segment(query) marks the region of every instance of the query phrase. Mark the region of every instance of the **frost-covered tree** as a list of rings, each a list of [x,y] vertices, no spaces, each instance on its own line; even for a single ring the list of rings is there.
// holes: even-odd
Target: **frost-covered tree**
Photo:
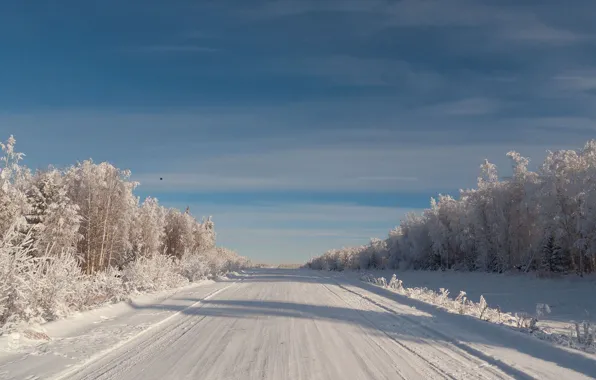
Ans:
[[[513,177],[504,180],[500,179],[495,165],[486,160],[481,166],[476,189],[460,190],[458,199],[444,195],[431,200],[431,206],[420,215],[408,214],[397,227],[391,230],[385,242],[385,248],[379,252],[369,246],[345,248],[330,251],[309,261],[308,266],[314,268],[345,269],[363,269],[379,267],[426,269],[449,269],[493,271],[524,270],[542,270],[558,272],[574,271],[581,275],[596,271],[596,140],[591,140],[582,149],[549,152],[538,172],[529,171],[529,159],[513,151],[507,154],[512,163]],[[379,254],[387,256],[378,261]]]
[[[26,192],[30,178],[30,171],[25,167],[20,165],[20,161],[24,158],[24,154],[15,151],[16,139],[11,135],[9,139],[4,143],[0,143],[0,147],[3,154],[0,158],[0,236],[6,234],[10,230],[15,227],[22,232],[26,228],[26,223],[25,216],[29,211],[29,205],[27,201]],[[22,233],[13,236],[17,239],[22,238]]]
[[[166,255],[178,258],[182,258],[187,253],[191,252],[194,245],[193,229],[194,229],[196,222],[189,213],[183,213],[176,209],[171,209],[166,213],[165,220],[165,229],[164,246],[163,251]]]
[[[136,211],[131,228],[131,242],[133,254],[135,258],[140,257],[151,257],[160,253],[165,235],[165,222],[166,210],[160,206],[156,198],[148,197]]]
[[[78,249],[84,260],[85,273],[93,273],[99,270],[103,270],[112,265],[122,265],[131,259],[130,229],[138,202],[137,198],[132,193],[137,184],[128,180],[131,172],[120,170],[108,163],[94,164],[90,159],[71,167],[66,174],[67,194],[79,207],[81,219],[80,233],[84,237],[79,241]]]
[[[23,321],[43,321],[62,317],[75,310],[81,310],[107,302],[122,300],[127,294],[169,288],[251,265],[250,261],[229,250],[215,246],[215,226],[210,217],[199,222],[188,211],[183,213],[175,209],[167,210],[159,205],[155,198],[147,198],[141,205],[133,193],[137,183],[130,181],[130,172],[121,170],[108,163],[95,164],[91,159],[75,165],[64,171],[53,168],[37,171],[34,175],[20,162],[24,155],[15,151],[16,140],[11,136],[5,144],[0,144],[2,151],[0,158],[0,335],[17,327]]]
[[[193,243],[194,241],[193,250],[195,252],[204,252],[212,249],[215,247],[216,239],[215,225],[211,218],[211,217],[205,219],[200,223],[195,223],[193,227]]]
[[[66,251],[73,252],[81,236],[79,232],[80,224],[79,208],[67,196],[62,173],[58,170],[52,168],[46,171],[37,171],[31,180],[30,186],[26,193],[29,205],[29,212],[26,216],[26,221],[32,232],[33,253],[38,256],[45,256]]]

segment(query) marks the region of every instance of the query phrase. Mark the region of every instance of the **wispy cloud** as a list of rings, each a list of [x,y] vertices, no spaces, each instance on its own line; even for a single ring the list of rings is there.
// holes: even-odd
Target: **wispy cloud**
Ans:
[[[560,29],[538,22],[526,23],[524,22],[511,29],[504,28],[500,31],[500,35],[506,39],[512,41],[531,43],[536,43],[554,45],[567,45],[580,42],[586,42],[594,38],[593,36],[583,35],[569,31],[571,30]]]
[[[595,24],[596,3],[592,0],[575,0],[572,7],[556,1],[438,0],[282,0],[251,2],[196,2],[175,7],[155,3],[136,16],[134,25],[122,15],[135,11],[134,5],[124,1],[104,12],[90,12],[90,23],[81,23],[69,9],[49,18],[39,10],[35,16],[9,9],[4,18],[18,26],[14,43],[6,46],[4,71],[22,73],[5,77],[2,84],[11,91],[0,91],[0,135],[16,134],[19,149],[28,154],[26,163],[35,169],[53,163],[62,166],[91,157],[133,170],[133,179],[141,181],[140,192],[177,200],[185,193],[198,197],[219,197],[220,203],[196,202],[190,205],[194,213],[215,215],[222,244],[259,256],[265,240],[266,255],[315,253],[347,243],[365,243],[369,236],[383,236],[409,206],[365,208],[349,203],[339,205],[291,203],[293,192],[305,199],[316,193],[322,199],[355,199],[365,193],[373,204],[389,202],[389,194],[448,192],[475,185],[479,165],[485,157],[497,164],[503,176],[512,170],[505,153],[513,148],[539,164],[548,149],[577,148],[593,136],[596,117]],[[274,195],[280,202],[244,204],[242,195],[228,205],[220,199],[248,192]],[[47,47],[30,37],[42,26],[61,54],[48,54]],[[22,50],[45,59],[21,63]],[[62,28],[44,27],[62,22]],[[18,23],[35,18],[36,23]]]
[[[365,176],[363,177],[358,177],[357,179],[361,181],[374,181],[372,182],[381,181],[416,181],[419,179],[416,177],[392,176]]]
[[[553,78],[557,83],[561,89],[577,91],[587,91],[596,90],[596,67],[591,69],[569,70],[563,73],[558,75]]]
[[[264,203],[244,205],[209,205],[205,202],[197,205],[198,211],[206,207],[217,209],[219,218],[237,219],[241,225],[240,219],[258,218],[259,223],[277,225],[290,222],[294,224],[303,222],[315,224],[334,222],[346,225],[351,224],[357,219],[357,223],[385,223],[390,222],[388,228],[406,214],[414,209],[395,206],[391,207],[365,206],[355,204],[319,203]]]
[[[181,172],[158,172],[138,174],[133,177],[141,183],[141,189],[161,192],[184,191],[304,191],[345,192],[366,191],[372,194],[393,191],[415,191],[441,189],[454,189],[474,186],[478,171],[478,166],[484,158],[489,158],[507,171],[511,166],[504,154],[514,148],[538,160],[542,159],[547,149],[552,148],[552,144],[533,145],[511,144],[457,145],[427,147],[385,147],[361,149],[350,147],[330,149],[306,149],[290,151],[272,151],[267,153],[230,155],[202,160],[200,166],[185,166]],[[388,177],[385,173],[402,173]]]
[[[152,45],[148,46],[142,46],[129,49],[129,51],[147,53],[211,53],[220,51],[220,49],[210,47],[194,45]]]
[[[298,229],[276,228],[235,228],[225,231],[231,234],[261,236],[259,237],[266,239],[274,236],[277,238],[286,238],[290,237],[306,239],[313,238],[338,237],[348,239],[352,239],[361,241],[375,237],[374,234],[380,232],[377,230],[369,230],[371,234],[365,235],[366,230],[362,230],[352,231],[340,229],[331,230],[319,229]]]
[[[317,77],[335,84],[357,86],[401,86],[402,92],[405,88],[417,90],[425,90],[429,91],[444,83],[444,78],[438,72],[416,68],[404,60],[360,57],[349,55],[329,55],[316,57],[306,57],[285,62],[279,62],[279,65],[271,70],[302,75],[308,75]]]
[[[434,0],[425,1],[415,0],[402,0],[404,1],[393,2],[387,1],[385,6],[388,13],[387,25],[407,27],[434,26],[475,26],[485,24],[491,17],[490,8],[478,2],[454,1],[448,5],[442,1]]]
[[[550,23],[538,15],[554,13],[558,7],[549,2],[544,3],[536,2],[532,5],[520,6],[485,1],[455,0],[448,4],[439,0],[403,0],[399,1],[381,0],[346,0],[342,1],[288,0],[266,2],[260,7],[243,12],[255,19],[265,19],[295,16],[318,12],[355,13],[376,17],[376,23],[367,22],[359,25],[350,26],[371,28],[369,32],[376,33],[386,28],[399,27],[464,27],[491,30],[493,39],[513,42],[563,45],[594,40],[595,33],[582,33]],[[587,12],[593,12],[596,6],[586,2],[576,7]]]
[[[427,107],[423,107],[417,111],[421,112],[427,112],[457,116],[468,116],[493,114],[499,111],[504,105],[500,100],[478,97],[476,98],[468,98],[455,101],[451,101]]]
[[[279,0],[263,2],[257,7],[252,6],[248,9],[241,10],[241,13],[255,20],[259,20],[276,18],[301,15],[314,12],[370,12],[384,8],[387,4],[387,0],[328,0],[324,1],[302,0]]]
[[[357,102],[353,104],[317,103],[275,108],[253,109],[250,113],[242,109],[228,108],[156,113],[44,113],[19,116],[0,115],[0,125],[8,133],[16,133],[20,148],[28,154],[27,162],[34,167],[48,163],[65,164],[91,157],[98,161],[108,160],[121,167],[132,169],[134,179],[141,182],[141,189],[148,192],[211,191],[282,191],[291,190],[339,192],[368,191],[372,192],[435,190],[474,186],[481,160],[488,158],[507,170],[510,165],[504,154],[513,148],[539,161],[547,150],[567,146],[580,146],[593,135],[589,127],[592,117],[510,117],[479,122],[464,115],[492,111],[484,102],[457,104],[424,111],[395,110],[389,113],[390,107]],[[586,126],[573,135],[567,134],[566,125]],[[105,132],[105,125],[118,130],[118,139]],[[536,129],[551,126],[548,133]],[[50,143],[55,148],[50,151],[43,147]],[[446,111],[457,114],[446,119]]]
[[[596,118],[580,117],[540,117],[542,118],[522,119],[510,119],[511,123],[525,125],[537,136],[542,136],[549,132],[555,135],[573,136],[578,134],[585,135],[587,140],[590,135],[596,132]],[[578,148],[584,142],[579,140],[577,144],[562,143],[557,149],[574,149]]]

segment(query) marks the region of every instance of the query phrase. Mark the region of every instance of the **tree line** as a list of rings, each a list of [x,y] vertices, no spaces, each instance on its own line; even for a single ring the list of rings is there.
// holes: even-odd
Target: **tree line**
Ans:
[[[409,213],[396,228],[392,229],[386,239],[372,239],[368,245],[331,250],[307,263],[309,268],[334,270],[379,268],[396,269],[448,269],[472,271],[502,272],[511,270],[553,272],[573,272],[581,275],[596,271],[596,140],[590,140],[582,149],[549,151],[544,161],[535,172],[528,169],[529,159],[513,151],[507,154],[512,163],[513,175],[506,179],[499,178],[496,166],[485,160],[481,167],[476,189],[460,190],[458,199],[448,195],[441,195],[430,200],[430,207],[419,214]]]
[[[71,251],[79,258],[82,270],[88,274],[103,271],[110,267],[122,267],[140,257],[149,257],[160,254],[180,259],[187,255],[205,254],[215,247],[216,235],[213,221],[209,218],[198,221],[188,211],[160,206],[157,199],[149,197],[142,202],[133,193],[138,184],[130,180],[131,171],[121,170],[106,162],[97,164],[90,160],[83,161],[62,170],[51,167],[46,170],[38,170],[34,173],[20,163],[24,155],[14,150],[16,140],[12,137],[4,144],[0,143],[4,156],[0,158],[2,166],[0,174],[0,238],[15,228],[19,233],[13,238],[22,240],[28,235],[27,244],[32,255],[45,257]],[[230,256],[229,259],[243,261],[243,258]]]
[[[131,171],[121,170],[107,162],[99,163],[87,160],[63,169],[53,167],[33,172],[21,163],[25,155],[15,151],[16,140],[11,136],[6,143],[0,143],[2,154],[0,158],[0,335],[20,322],[39,318],[49,320],[108,301],[117,301],[132,293],[163,289],[183,285],[188,282],[250,266],[250,261],[230,250],[216,246],[216,232],[211,218],[196,219],[190,212],[161,206],[157,199],[149,197],[142,201],[133,193],[138,184],[130,180]]]

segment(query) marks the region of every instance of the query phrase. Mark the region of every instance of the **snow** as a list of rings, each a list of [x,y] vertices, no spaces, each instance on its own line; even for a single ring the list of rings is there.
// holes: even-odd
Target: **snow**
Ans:
[[[380,271],[368,271],[374,275],[389,278],[395,273],[408,287],[425,287],[438,291],[441,287],[450,289],[453,294],[463,290],[467,292],[468,298],[478,301],[482,294],[491,306],[500,306],[503,311],[535,313],[536,303],[547,303],[551,308],[551,314],[548,315],[548,319],[559,321],[582,320],[589,315],[596,319],[596,302],[592,299],[596,293],[596,277],[592,276],[582,278],[576,275],[564,276],[560,278],[546,279],[524,274],[505,274],[449,271],[409,271],[384,270]],[[352,276],[359,276],[355,272]]]
[[[306,263],[310,269],[355,270],[376,268],[446,270],[452,269],[501,273],[511,271],[530,271],[546,275],[566,273],[596,273],[596,219],[594,215],[596,200],[596,189],[594,177],[596,165],[596,140],[590,140],[581,150],[550,151],[537,172],[528,171],[529,159],[511,150],[507,155],[511,160],[514,176],[500,181],[496,166],[484,160],[476,189],[460,190],[458,200],[449,195],[439,195],[437,199],[431,198],[430,207],[420,214],[408,213],[384,240],[373,238],[368,245],[330,250]]]
[[[129,170],[121,170],[106,162],[96,164],[90,159],[65,169],[50,168],[33,172],[20,163],[24,155],[13,150],[16,140],[11,136],[5,144],[0,143],[0,160],[5,168],[0,175],[0,335],[21,331],[25,336],[37,333],[27,331],[29,325],[63,318],[77,311],[87,310],[101,304],[120,301],[132,294],[152,292],[177,287],[249,265],[249,261],[232,251],[216,245],[215,225],[210,218],[199,220],[192,216],[188,207],[185,212],[160,206],[157,199],[149,197],[141,204],[133,192],[138,183],[131,181]]]
[[[0,379],[16,379],[25,378],[33,369],[40,376],[45,378],[52,373],[67,367],[71,368],[89,357],[103,352],[134,338],[147,329],[162,322],[174,314],[169,308],[174,306],[182,308],[189,306],[186,302],[178,302],[172,297],[186,297],[190,296],[205,297],[229,285],[226,281],[215,282],[209,279],[182,288],[134,297],[130,302],[123,302],[72,315],[68,318],[47,323],[33,330],[47,334],[51,338],[50,342],[26,339],[22,333],[15,333],[0,337]],[[147,312],[139,312],[139,307],[160,304],[161,308]]]
[[[22,346],[0,354],[0,379],[46,378],[51,379],[311,379],[452,379],[474,378],[495,379],[504,378],[583,379],[596,377],[596,356],[551,345],[515,331],[466,316],[446,312],[435,307],[358,280],[353,274],[283,269],[257,269],[243,271],[226,280],[213,281],[162,294],[158,297],[144,296],[130,304],[122,303],[42,326],[52,340],[33,346]]]
[[[438,292],[442,288],[449,289],[453,298],[462,290],[466,292],[468,299],[478,302],[482,295],[491,308],[499,307],[502,312],[535,315],[537,304],[545,304],[549,306],[551,312],[540,317],[539,326],[554,332],[567,333],[569,325],[576,322],[589,321],[596,325],[596,303],[593,298],[596,293],[596,277],[590,276],[582,278],[575,275],[563,276],[559,278],[538,278],[532,275],[522,274],[506,274],[448,271],[409,271],[382,270],[378,271],[366,271],[377,277],[384,277],[390,279],[394,273],[409,288],[427,288]],[[347,271],[344,275],[359,279],[361,273]]]

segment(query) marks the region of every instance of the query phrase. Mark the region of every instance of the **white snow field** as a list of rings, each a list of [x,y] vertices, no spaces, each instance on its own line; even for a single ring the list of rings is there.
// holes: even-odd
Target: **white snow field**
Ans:
[[[511,315],[522,314],[538,318],[537,327],[549,336],[543,336],[543,339],[557,341],[563,345],[569,345],[568,337],[573,337],[573,347],[596,353],[596,343],[586,346],[577,342],[575,328],[575,324],[589,322],[592,335],[596,330],[596,302],[593,297],[596,292],[596,276],[592,275],[581,278],[576,275],[563,275],[558,278],[539,278],[532,274],[512,273],[503,274],[491,273],[444,271],[421,271],[371,270],[362,272],[347,271],[332,275],[361,279],[364,273],[377,278],[384,277],[388,282],[394,274],[407,288],[427,288],[438,293],[441,288],[449,289],[451,298],[455,298],[460,291],[465,291],[467,298],[477,303],[483,295],[489,307],[496,308]],[[550,313],[536,316],[537,304],[549,305]],[[580,327],[582,334],[584,330]]]
[[[506,274],[471,272],[443,271],[382,270],[364,271],[378,277],[385,277],[388,281],[394,273],[408,287],[425,287],[438,292],[440,288],[449,289],[454,298],[460,290],[466,291],[468,298],[477,302],[482,294],[491,307],[498,307],[505,312],[534,314],[538,303],[549,304],[551,313],[541,318],[542,321],[570,323],[591,320],[596,324],[596,276],[592,275],[581,278],[574,274],[562,276],[558,278],[537,278],[533,273],[523,274],[510,273]],[[362,277],[360,273],[346,270],[342,275],[358,278]]]
[[[246,271],[229,279],[186,288],[162,298],[152,300],[148,297],[125,308],[121,305],[97,310],[44,326],[51,340],[34,346],[8,347],[4,341],[5,351],[0,354],[0,379],[247,379],[295,380],[360,379],[587,379],[596,377],[596,356],[555,346],[514,330],[469,317],[450,313],[346,276],[307,270],[275,269],[258,269]]]

